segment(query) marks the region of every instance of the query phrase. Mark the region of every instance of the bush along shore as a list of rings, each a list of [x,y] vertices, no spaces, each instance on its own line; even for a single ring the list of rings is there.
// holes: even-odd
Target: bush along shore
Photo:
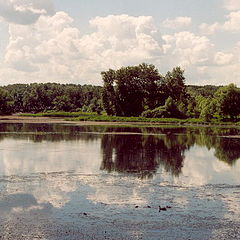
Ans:
[[[168,124],[191,125],[209,125],[232,126],[240,126],[240,121],[238,122],[234,122],[228,121],[228,119],[223,121],[215,120],[215,119],[211,121],[205,121],[201,119],[191,118],[184,119],[172,118],[157,118],[135,117],[127,117],[109,116],[105,114],[103,115],[98,114],[93,112],[94,113],[76,112],[56,112],[50,111],[52,112],[38,113],[34,114],[30,113],[26,113],[18,114],[18,116],[27,117],[42,117],[59,118],[63,119],[67,121],[82,121],[107,122],[136,123],[162,124]]]

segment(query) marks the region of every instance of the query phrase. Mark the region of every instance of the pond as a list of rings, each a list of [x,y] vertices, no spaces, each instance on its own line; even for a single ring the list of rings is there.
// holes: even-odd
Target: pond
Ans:
[[[131,126],[85,126],[70,124],[0,123],[0,239],[44,239],[48,240],[57,239],[179,239],[240,239],[240,130],[234,128],[161,126],[155,127]],[[159,211],[159,205],[164,210]]]

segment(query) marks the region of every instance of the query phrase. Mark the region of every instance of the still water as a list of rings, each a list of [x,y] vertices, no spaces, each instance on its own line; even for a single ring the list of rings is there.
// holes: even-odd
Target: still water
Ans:
[[[208,239],[240,239],[240,130],[223,128],[157,127],[82,126],[63,124],[16,124],[0,123],[0,239],[101,239]],[[159,211],[159,205],[163,207],[170,206],[166,211]]]

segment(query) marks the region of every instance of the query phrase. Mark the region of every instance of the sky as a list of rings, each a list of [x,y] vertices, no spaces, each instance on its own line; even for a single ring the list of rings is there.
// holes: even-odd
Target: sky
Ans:
[[[185,70],[186,84],[203,85],[225,85],[233,83],[240,87],[240,0],[113,0],[0,0],[0,85],[4,85],[16,83],[51,82],[102,85],[101,72],[110,69],[117,69],[124,66],[137,65],[144,62],[155,65],[163,76],[174,67],[179,66]]]

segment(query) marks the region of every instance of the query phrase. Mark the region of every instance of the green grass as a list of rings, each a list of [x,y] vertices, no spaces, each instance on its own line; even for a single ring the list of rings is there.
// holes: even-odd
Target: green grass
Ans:
[[[201,119],[191,118],[186,119],[168,118],[155,118],[133,117],[119,117],[115,116],[99,115],[97,113],[75,112],[57,112],[51,111],[49,112],[39,113],[33,114],[29,113],[19,114],[19,116],[38,117],[59,117],[63,118],[68,121],[85,121],[108,122],[124,122],[129,123],[133,122],[142,123],[151,123],[168,124],[191,125],[215,125],[240,126],[240,122],[221,121],[214,118],[211,122],[207,122]]]
[[[78,116],[80,117],[66,119],[66,120],[71,121],[88,121],[107,122],[136,122],[157,123],[161,123],[180,124],[190,123],[199,124],[206,124],[208,123],[201,121],[203,120],[195,119],[186,119],[166,118],[154,118],[134,117],[119,117],[115,116],[99,115],[90,115],[86,116],[82,115],[83,116]]]

